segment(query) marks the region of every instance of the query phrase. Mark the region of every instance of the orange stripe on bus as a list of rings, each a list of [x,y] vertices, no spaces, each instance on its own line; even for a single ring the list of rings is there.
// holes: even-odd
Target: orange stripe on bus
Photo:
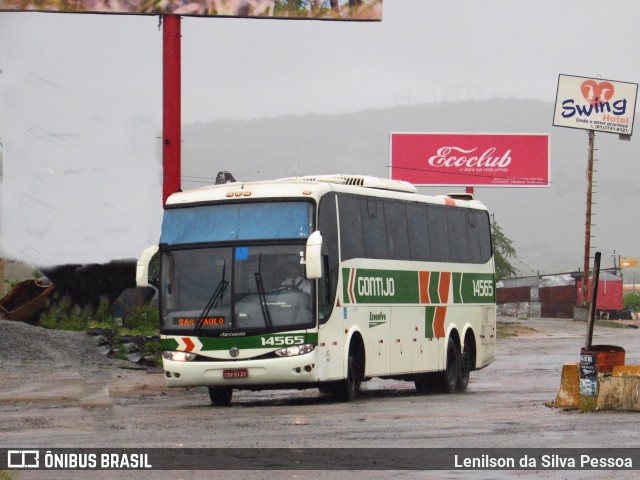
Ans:
[[[430,272],[426,271],[420,271],[419,274],[420,298],[420,302],[423,304],[430,304],[429,291],[429,282]]]
[[[449,292],[451,280],[451,272],[440,272],[439,294],[440,298],[440,303],[447,303],[448,301]]]
[[[444,323],[445,323],[446,313],[447,307],[437,307],[436,309],[433,327],[434,334],[436,338],[444,338],[445,334]]]

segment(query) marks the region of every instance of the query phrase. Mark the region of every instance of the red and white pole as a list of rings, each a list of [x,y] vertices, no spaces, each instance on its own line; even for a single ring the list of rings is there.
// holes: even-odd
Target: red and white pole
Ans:
[[[177,15],[163,15],[162,19],[163,31],[163,133],[162,137],[163,145],[163,196],[162,201],[164,206],[168,197],[181,189],[181,17]]]

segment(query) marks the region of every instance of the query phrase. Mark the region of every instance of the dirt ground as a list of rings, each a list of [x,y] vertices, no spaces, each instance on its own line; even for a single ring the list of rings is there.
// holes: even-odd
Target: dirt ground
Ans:
[[[508,447],[539,448],[640,447],[640,414],[624,412],[599,412],[584,414],[575,410],[550,408],[559,386],[562,364],[577,361],[586,333],[585,323],[556,319],[499,319],[500,330],[507,334],[498,340],[497,359],[491,366],[472,374],[467,393],[418,395],[412,383],[375,379],[364,384],[361,395],[352,403],[338,403],[314,390],[293,391],[236,392],[231,408],[211,408],[206,389],[178,390],[166,389],[161,371],[141,369],[125,362],[114,362],[95,355],[83,334],[63,334],[53,342],[53,352],[30,356],[28,350],[7,332],[7,327],[0,331],[2,374],[0,393],[0,448],[129,447],[244,447],[424,448],[429,447],[469,448]],[[57,478],[244,478],[251,472],[35,472],[20,471],[15,479]],[[595,327],[594,344],[620,345],[626,350],[626,364],[640,364],[640,329]],[[347,478],[348,472],[271,472],[251,476],[257,478]],[[394,478],[460,478],[464,472],[394,472]],[[602,478],[603,472],[538,472],[537,478]],[[512,478],[512,472],[466,472],[477,478]],[[22,326],[18,334],[31,337],[41,334],[34,327]],[[389,478],[389,472],[365,472],[367,478]],[[522,471],[518,475],[533,478],[534,471]],[[626,471],[616,475],[627,479]]]

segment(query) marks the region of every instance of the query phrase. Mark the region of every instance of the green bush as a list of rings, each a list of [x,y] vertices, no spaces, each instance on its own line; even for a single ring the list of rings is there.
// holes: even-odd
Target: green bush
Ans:
[[[130,311],[126,319],[126,323],[130,334],[144,336],[153,336],[159,334],[159,309],[155,306],[147,304],[143,306],[135,307]]]
[[[640,292],[634,292],[624,295],[623,302],[624,308],[633,308],[637,311],[640,310]]]
[[[92,327],[113,328],[113,319],[111,314],[109,301],[106,296],[102,297],[99,305],[95,308],[88,306],[84,308],[74,305],[69,297],[54,294],[51,304],[40,316],[38,324],[46,328],[66,330],[81,331]]]
[[[38,324],[46,328],[66,330],[80,331],[86,328],[86,314],[78,307],[73,305],[70,299],[66,296],[62,297],[58,295],[54,294],[52,302],[48,309],[41,313]]]

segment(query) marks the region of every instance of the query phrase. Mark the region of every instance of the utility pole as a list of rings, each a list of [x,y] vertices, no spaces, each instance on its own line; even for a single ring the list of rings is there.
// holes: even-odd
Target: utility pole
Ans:
[[[582,297],[586,307],[588,303],[588,286],[590,262],[590,242],[591,234],[592,198],[593,176],[594,150],[594,140],[595,134],[593,130],[588,130],[588,142],[589,146],[588,151],[587,180],[586,215],[585,226],[585,238],[584,261],[584,276],[582,288]]]

